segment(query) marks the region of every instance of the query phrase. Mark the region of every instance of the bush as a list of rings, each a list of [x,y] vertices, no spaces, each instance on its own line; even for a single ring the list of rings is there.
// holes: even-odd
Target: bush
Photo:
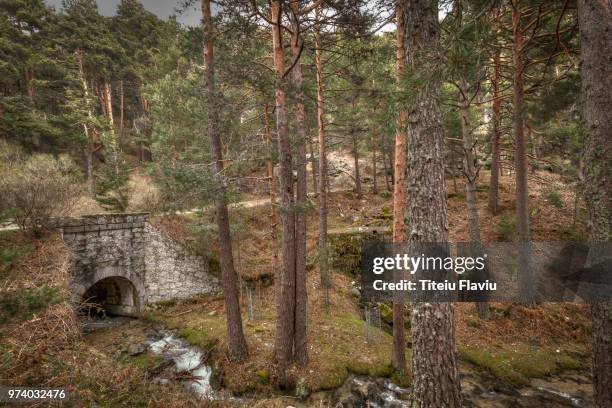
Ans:
[[[48,227],[53,217],[66,216],[70,214],[79,198],[81,191],[77,169],[73,161],[67,156],[61,155],[57,158],[44,154],[38,154],[27,157],[23,155],[15,148],[7,144],[0,144],[0,191],[0,213],[12,216],[21,229],[30,229],[35,234]]]
[[[558,188],[554,186],[549,186],[551,187],[546,188],[544,192],[544,196],[547,201],[557,208],[563,208],[564,204],[562,199]]]
[[[514,239],[516,232],[516,219],[513,214],[508,212],[504,212],[500,217],[497,223],[497,232],[500,237],[506,241],[511,241]]]
[[[127,209],[131,192],[131,188],[129,184],[128,164],[121,158],[121,154],[115,145],[111,144],[116,142],[107,141],[108,147],[105,151],[104,162],[98,172],[95,191],[95,199],[102,207],[108,210],[124,212]]]
[[[0,301],[0,323],[7,323],[11,318],[17,317],[22,320],[27,320],[31,318],[33,314],[47,308],[50,305],[61,303],[63,299],[58,289],[44,285],[40,287],[32,289],[27,289],[19,293],[11,294],[5,294]]]

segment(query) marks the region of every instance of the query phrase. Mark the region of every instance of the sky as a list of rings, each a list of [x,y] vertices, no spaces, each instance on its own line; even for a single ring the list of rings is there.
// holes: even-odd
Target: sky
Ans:
[[[196,1],[196,5],[179,16],[174,10],[178,3],[178,0],[141,0],[141,2],[146,9],[154,13],[163,19],[167,19],[171,14],[177,14],[177,20],[181,23],[185,25],[195,26],[200,24],[201,16],[201,11],[199,11],[199,1]],[[107,16],[111,16],[115,14],[116,7],[120,0],[96,0],[99,8],[100,13]],[[58,11],[61,7],[62,0],[45,0],[46,4],[54,6]]]
[[[176,14],[179,23],[189,26],[198,26],[201,21],[200,1],[196,0],[194,6],[179,15],[175,10],[180,0],[141,0],[141,2],[146,9],[154,13],[162,19],[166,19],[171,15]],[[115,14],[116,8],[120,0],[96,0],[99,8],[100,13],[107,16],[111,16]],[[58,11],[61,7],[62,0],[43,0],[49,5],[54,6]],[[393,31],[395,27],[394,23],[389,23],[380,31]],[[442,9],[440,12],[440,19],[446,15],[446,10]]]

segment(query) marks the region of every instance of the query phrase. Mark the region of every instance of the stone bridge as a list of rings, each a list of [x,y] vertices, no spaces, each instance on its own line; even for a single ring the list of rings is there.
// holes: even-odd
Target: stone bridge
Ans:
[[[210,273],[207,260],[182,246],[148,223],[148,214],[144,213],[100,214],[62,220],[60,224],[63,239],[71,250],[70,263],[70,287],[74,300],[99,304],[109,313],[121,315],[138,315],[146,304],[154,302],[191,297],[195,295],[219,292],[219,280]]]

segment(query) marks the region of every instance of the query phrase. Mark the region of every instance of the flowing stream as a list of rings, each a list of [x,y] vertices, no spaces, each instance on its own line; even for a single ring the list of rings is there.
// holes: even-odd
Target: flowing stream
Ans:
[[[187,386],[201,397],[210,398],[214,398],[214,392],[211,385],[212,369],[210,366],[206,365],[203,359],[203,353],[197,348],[189,345],[184,341],[180,339],[170,332],[163,332],[163,338],[150,342],[148,346],[149,351],[154,354],[174,361],[174,373],[188,373],[190,378],[186,382]],[[166,383],[172,379],[160,377],[159,382]]]
[[[121,317],[91,319],[83,322],[83,330],[92,345],[119,358],[126,355],[133,357],[147,353],[164,359],[158,369],[153,369],[154,381],[164,384],[179,383],[203,399],[222,400],[237,407],[250,406],[261,400],[279,399],[278,403],[298,408],[328,406],[387,408],[400,408],[409,406],[410,389],[400,387],[387,378],[375,378],[352,375],[337,389],[318,392],[299,398],[289,395],[255,395],[239,398],[226,395],[223,389],[214,389],[216,381],[210,361],[206,361],[206,353],[197,347],[190,345],[173,331],[138,319]],[[489,374],[469,365],[461,364],[461,377],[463,397],[467,407],[489,408],[510,407],[536,408],[555,407],[577,407],[588,408],[593,406],[591,379],[583,373],[572,373],[531,380],[530,386],[517,388],[499,382]]]

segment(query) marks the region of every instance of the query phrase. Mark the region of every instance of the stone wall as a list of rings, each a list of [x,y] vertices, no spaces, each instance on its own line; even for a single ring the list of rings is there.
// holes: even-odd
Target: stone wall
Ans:
[[[120,314],[137,314],[147,303],[173,299],[190,297],[199,294],[220,292],[218,279],[209,273],[207,260],[193,253],[147,223],[148,214],[144,213],[134,214],[105,214],[58,220],[58,225],[61,229],[63,238],[71,250],[70,260],[71,291],[75,300],[82,300],[84,296],[105,297],[107,310]]]
[[[71,280],[70,285],[75,300],[80,300],[93,285],[104,279],[111,279],[124,278],[130,282],[134,290],[125,290],[121,300],[122,306],[125,314],[137,313],[146,302],[145,277],[145,224],[148,214],[104,214],[87,216],[77,219],[65,219],[61,221],[62,237],[71,250],[70,261]]]
[[[145,228],[147,239],[145,262],[146,270],[145,286],[149,302],[156,302],[161,300],[186,298],[200,294],[220,292],[218,279],[209,273],[207,260],[176,242],[164,233],[147,224]]]

